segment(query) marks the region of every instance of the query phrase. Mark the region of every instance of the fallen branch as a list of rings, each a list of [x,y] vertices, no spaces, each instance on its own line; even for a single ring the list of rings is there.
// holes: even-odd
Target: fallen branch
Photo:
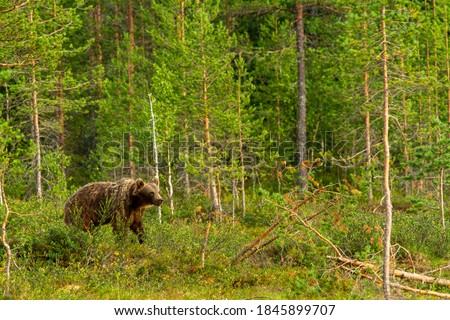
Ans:
[[[320,192],[324,189],[317,189],[312,195],[307,197],[304,199],[292,209],[287,208],[274,203],[273,204],[278,207],[290,213],[290,216],[301,221],[306,227],[315,233],[323,240],[329,244],[335,251],[339,255],[337,256],[342,256],[342,254],[338,248],[330,241],[309,225],[306,221],[311,220],[329,209],[339,202],[342,199],[339,199],[330,205],[326,208],[311,216],[306,219],[308,220],[302,220],[299,216],[296,211],[302,206],[317,195]],[[272,239],[261,245],[261,241],[268,235],[278,226],[279,226],[283,218],[281,217],[276,221],[261,235],[249,245],[247,246],[236,255],[231,262],[231,265],[234,265],[244,260],[252,255],[260,249],[266,246],[276,240],[279,236],[276,236]],[[292,223],[289,225],[292,226]]]
[[[442,298],[449,299],[450,299],[450,294],[442,293],[430,290],[425,290],[414,288],[396,283],[390,283],[390,286],[396,288],[412,292],[426,295],[430,295]],[[378,277],[369,275],[361,272],[360,276],[367,279],[373,281],[371,282],[382,284],[382,280]],[[355,273],[355,271],[349,268],[344,265],[339,266],[345,270],[352,273]]]
[[[401,270],[395,269],[390,272],[392,276],[408,280],[442,285],[450,287],[450,280],[445,279],[441,278],[437,278],[420,274],[412,273]],[[352,266],[359,267],[366,269],[378,270],[379,266],[371,263],[361,262],[360,261],[343,257],[337,257],[329,256],[326,258],[338,260],[346,264],[351,264]]]
[[[409,291],[416,293],[436,296],[441,298],[450,299],[450,294],[447,294],[429,290],[426,290],[418,289],[410,287],[396,283],[390,283],[390,286],[404,290]]]
[[[318,231],[310,225],[304,220],[294,211],[290,209],[285,207],[279,206],[281,208],[287,211],[299,221],[301,222],[303,226],[310,230],[329,245],[336,253],[339,257],[343,256],[340,250],[329,240]]]
[[[244,255],[249,251],[259,244],[261,243],[262,239],[263,239],[273,230],[281,223],[281,218],[280,218],[274,223],[261,235],[249,245],[247,246],[235,256],[231,262],[231,265],[233,265],[243,260],[244,260]]]
[[[334,206],[344,198],[342,197],[341,197],[322,210],[306,218],[305,219],[306,223],[307,222],[311,220],[323,213],[327,211],[332,207]]]
[[[267,246],[279,238],[279,235],[275,235],[273,238],[258,246],[251,249],[246,256],[245,259],[247,259],[257,252],[261,250],[265,247]],[[242,259],[244,259],[243,257]]]

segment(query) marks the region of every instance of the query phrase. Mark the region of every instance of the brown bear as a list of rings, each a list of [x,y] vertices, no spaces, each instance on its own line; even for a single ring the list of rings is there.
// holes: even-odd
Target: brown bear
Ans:
[[[154,205],[159,207],[163,201],[159,193],[158,181],[155,177],[151,183],[145,183],[140,179],[135,180],[131,179],[122,179],[116,182],[97,182],[88,184],[82,187],[66,201],[64,210],[65,214],[64,218],[67,225],[74,224],[80,227],[85,231],[91,230],[91,228],[110,223],[115,231],[115,232],[124,231],[124,227],[129,227],[138,237],[139,242],[143,244],[143,214],[146,207]]]

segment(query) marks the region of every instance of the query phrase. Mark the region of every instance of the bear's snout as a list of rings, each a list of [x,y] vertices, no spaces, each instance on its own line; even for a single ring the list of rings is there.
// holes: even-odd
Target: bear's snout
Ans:
[[[163,199],[161,198],[157,199],[155,199],[154,204],[154,205],[159,206],[163,203]]]

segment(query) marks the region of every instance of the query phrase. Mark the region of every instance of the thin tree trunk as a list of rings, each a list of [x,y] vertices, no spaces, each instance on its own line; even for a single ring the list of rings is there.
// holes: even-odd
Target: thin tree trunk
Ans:
[[[449,47],[449,33],[448,18],[447,7],[448,6],[444,5],[445,11],[445,37],[446,57],[446,61],[447,81],[447,105],[448,115],[447,120],[450,124],[450,68]]]
[[[389,276],[390,272],[390,258],[391,254],[390,250],[391,244],[392,214],[392,208],[390,184],[390,157],[389,134],[389,86],[388,82],[387,49],[386,27],[385,22],[385,7],[383,4],[381,15],[381,25],[383,41],[382,46],[383,74],[383,87],[384,91],[383,96],[384,96],[383,109],[383,137],[384,157],[383,186],[385,201],[385,219],[384,242],[383,273],[383,290],[385,299],[390,299],[390,280]]]
[[[365,118],[365,132],[366,154],[366,168],[368,175],[368,189],[367,193],[369,205],[373,202],[373,187],[372,164],[371,138],[370,115],[370,110],[366,109]],[[368,103],[370,98],[369,93],[369,75],[367,70],[364,70],[363,79],[364,77],[364,93],[366,108]],[[367,23],[365,19],[363,26],[364,38],[364,48],[368,50],[367,41],[366,43],[367,35]],[[367,14],[364,8],[364,18]]]
[[[202,42],[202,86],[204,114],[203,122],[204,124],[205,146],[207,152],[208,160],[208,174],[209,190],[211,195],[212,201],[212,208],[214,212],[220,213],[220,205],[219,198],[217,190],[215,174],[213,166],[209,161],[212,157],[211,141],[210,128],[210,119],[208,97],[207,69],[206,63],[206,59],[204,49],[205,44]]]
[[[434,60],[434,75],[438,78],[437,70],[438,70],[437,46],[437,42],[436,33],[433,33],[434,41],[433,40]],[[434,90],[435,98],[435,116],[438,121],[439,119],[439,89],[435,85],[433,89]],[[433,18],[433,22],[437,21],[436,20],[436,11],[435,0],[432,0]]]
[[[120,36],[119,16],[119,1],[117,0],[115,1],[114,10],[114,22],[115,26],[114,31],[114,37],[115,49],[114,54],[115,52],[115,58],[119,58]]]
[[[228,32],[228,35],[230,35],[232,31],[231,28],[231,18],[229,6],[229,0],[225,0],[225,8],[226,14],[225,12],[226,28]]]
[[[410,159],[409,160],[408,145],[408,137],[407,128],[408,130],[407,114],[406,93],[403,93],[402,96],[403,118],[403,150],[404,156],[406,163],[408,163]],[[405,196],[408,196],[410,192],[410,183],[406,178],[405,180],[404,184],[405,192]],[[409,174],[409,169],[408,164],[406,164],[404,170],[404,175],[405,179]],[[401,60],[401,71],[403,75],[404,73],[404,59],[402,55]]]
[[[440,185],[439,189],[440,201],[440,206],[441,220],[442,226],[445,230],[445,213],[444,194],[444,188],[445,174],[445,170],[446,169],[442,168],[440,170]]]
[[[303,16],[303,5],[297,0],[296,3],[296,35],[297,57],[298,79],[298,96],[297,143],[297,147],[299,167],[299,183],[300,191],[306,191],[308,174],[307,169],[303,164],[307,157],[306,152],[306,89],[305,66],[305,40]]]
[[[246,207],[245,184],[245,167],[243,141],[243,131],[242,127],[241,106],[241,84],[242,78],[241,69],[239,66],[238,70],[237,93],[238,115],[238,121],[239,139],[240,159],[241,171],[241,175],[240,179],[241,181],[241,185],[242,215],[245,216],[246,211]]]
[[[153,110],[153,101],[150,93],[149,95],[149,99],[150,109],[152,121],[152,127],[153,143],[153,147],[155,166],[155,176],[157,179],[159,185],[159,169],[158,152],[158,148],[156,134],[156,123],[155,116]],[[162,207],[158,206],[158,218],[160,223],[162,223],[162,215],[161,208]]]
[[[10,120],[10,116],[11,104],[9,94],[9,90],[8,83],[4,82],[6,83],[1,84],[4,86],[5,90],[5,105],[6,117],[6,121],[9,122]]]
[[[2,243],[5,248],[7,254],[7,258],[5,264],[5,268],[6,280],[5,287],[3,295],[8,298],[10,290],[10,270],[12,258],[12,252],[9,244],[7,241],[7,231],[6,229],[8,220],[10,213],[10,211],[4,191],[4,174],[0,171],[0,196],[3,200],[2,203],[5,207],[6,212],[2,224],[2,235],[1,237]]]
[[[132,59],[134,52],[135,45],[134,26],[134,10],[133,12],[134,0],[129,0],[128,5],[128,16],[130,43],[128,55],[128,71],[129,101],[128,111],[129,113],[129,154],[130,162],[129,160],[130,172],[130,177],[134,177],[135,175],[134,152],[134,140],[132,128],[133,124],[133,107],[132,98],[134,95],[134,88],[132,79],[134,74],[134,65]]]
[[[185,116],[184,123],[184,129],[185,141],[183,153],[184,159],[184,177],[185,191],[187,196],[189,197],[191,193],[190,177],[187,168],[188,164],[189,150],[189,136],[188,131],[189,129],[187,121],[187,116]],[[179,40],[182,46],[184,46],[185,38],[185,5],[184,1],[180,1],[180,9],[178,17],[180,21],[179,22]],[[187,95],[186,82],[186,73],[185,66],[182,66],[182,92],[183,102]]]
[[[32,114],[32,121],[33,135],[34,141],[36,145],[36,152],[34,161],[36,173],[35,179],[36,185],[37,196],[40,202],[43,198],[42,185],[42,166],[41,145],[40,136],[39,115],[37,94],[36,71],[36,61],[32,58],[31,84],[32,90],[31,94]],[[33,23],[33,10],[31,10],[29,17],[30,23]]]
[[[232,181],[232,214],[233,224],[234,226],[235,216],[236,207],[236,203],[238,200],[238,196],[237,183],[237,179],[233,178]]]
[[[59,71],[59,77],[57,82],[58,90],[58,96],[59,100],[57,105],[55,108],[55,113],[60,126],[59,130],[60,130],[58,142],[57,142],[59,147],[63,150],[64,150],[65,146],[65,126],[64,115],[63,102],[64,96],[63,89],[63,85],[62,81],[63,77],[63,71]]]
[[[167,157],[167,161],[168,161],[167,165],[168,167],[167,178],[169,189],[169,206],[171,211],[172,217],[174,214],[174,196],[172,180],[171,158],[170,153],[170,143],[168,146]]]

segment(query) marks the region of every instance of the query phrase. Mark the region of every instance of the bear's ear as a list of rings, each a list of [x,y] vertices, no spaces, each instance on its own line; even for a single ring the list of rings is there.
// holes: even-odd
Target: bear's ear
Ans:
[[[139,179],[136,180],[136,184],[137,188],[138,189],[142,188],[144,186],[144,182],[143,180],[139,178]]]
[[[155,176],[152,181],[152,183],[157,184],[155,185],[159,186],[159,181],[158,177]]]

